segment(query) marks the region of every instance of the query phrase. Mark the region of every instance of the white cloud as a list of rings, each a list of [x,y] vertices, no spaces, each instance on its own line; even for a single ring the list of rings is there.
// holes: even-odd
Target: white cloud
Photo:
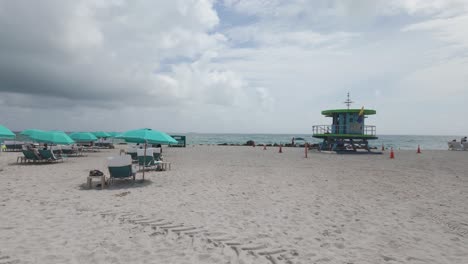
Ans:
[[[325,45],[329,47],[336,47],[344,45],[353,38],[360,35],[356,33],[346,32],[338,32],[327,34],[316,32],[309,30],[303,30],[299,31],[287,28],[275,28],[269,27],[264,24],[258,24],[260,25],[255,25],[233,28],[226,32],[231,41],[242,43],[251,42],[260,46],[273,46],[277,47],[298,46],[305,48],[314,48],[321,45]]]
[[[273,98],[267,88],[259,87],[255,89],[260,99],[259,103],[261,108],[267,111],[271,111],[274,108],[275,104],[275,99]]]
[[[419,69],[409,74],[401,79],[399,85],[401,92],[405,94],[406,99],[414,102],[418,101],[429,102],[447,102],[456,97],[461,97],[468,98],[468,73],[467,75],[468,58],[457,58],[449,60],[435,63],[425,68]]]
[[[468,34],[466,34],[468,27],[468,15],[463,15],[447,18],[441,18],[433,19],[426,21],[410,25],[402,29],[406,32],[423,31],[429,32],[431,34],[437,39],[450,44],[451,48],[459,50],[461,48],[468,48]]]
[[[226,38],[220,32],[211,32],[220,21],[213,7],[213,1],[203,0],[159,2],[143,1],[61,1],[58,6],[55,1],[43,1],[39,4],[31,4],[27,1],[1,2],[0,33],[7,41],[0,45],[0,57],[5,64],[0,63],[2,87],[3,92],[41,95],[46,94],[67,99],[80,100],[86,105],[88,99],[120,101],[126,105],[135,104],[155,106],[169,102],[174,103],[182,103],[181,99],[193,101],[199,97],[199,101],[231,105],[233,101],[242,101],[244,91],[248,86],[240,75],[228,70],[214,68],[208,65],[211,58],[205,56],[225,48]],[[160,82],[162,74],[176,79],[170,86],[165,82]],[[173,72],[165,73],[157,73],[165,68],[169,68]],[[171,87],[173,91],[166,91],[167,87]],[[8,27],[17,23],[18,27]],[[167,96],[163,101],[160,95]],[[174,83],[179,84],[174,89]],[[192,61],[187,65],[186,60]]]
[[[223,0],[224,4],[242,13],[259,16],[265,19],[292,19],[302,16],[334,16],[332,17],[359,16],[396,15],[402,12],[412,15],[433,15],[448,16],[462,13],[468,10],[468,2],[465,0],[356,0],[352,1],[346,0],[316,1],[292,0],[288,1],[274,0]],[[311,21],[304,17],[300,17],[304,21]]]
[[[429,15],[448,16],[452,16],[458,14],[465,13],[468,9],[468,2],[465,0],[395,0],[389,2],[391,6],[393,6],[398,9],[403,9],[409,14],[420,14]]]
[[[231,71],[215,69],[208,64],[204,64],[201,60],[191,64],[181,64],[174,66],[169,73],[156,75],[163,87],[168,91],[163,94],[168,95],[189,103],[201,103],[222,105],[229,106],[240,106],[245,101],[247,84],[235,73]]]

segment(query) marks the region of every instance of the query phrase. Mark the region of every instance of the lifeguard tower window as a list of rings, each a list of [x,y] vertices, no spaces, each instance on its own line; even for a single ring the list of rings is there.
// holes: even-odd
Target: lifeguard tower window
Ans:
[[[176,144],[171,144],[168,146],[173,147],[186,147],[186,136],[176,135],[171,135],[171,137],[175,139],[178,143]]]

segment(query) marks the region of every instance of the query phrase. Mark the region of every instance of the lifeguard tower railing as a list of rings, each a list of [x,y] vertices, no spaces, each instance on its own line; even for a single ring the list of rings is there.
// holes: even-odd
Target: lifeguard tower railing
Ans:
[[[350,128],[346,126],[334,125],[314,125],[316,126],[312,126],[312,129],[313,135],[335,134],[343,134],[358,135],[371,136],[375,137],[376,135],[376,126],[368,125],[363,126],[363,130],[358,132],[354,131],[348,131],[346,130]]]

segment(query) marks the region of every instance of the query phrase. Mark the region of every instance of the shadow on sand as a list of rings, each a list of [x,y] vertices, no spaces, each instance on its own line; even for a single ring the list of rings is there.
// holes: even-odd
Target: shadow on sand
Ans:
[[[50,161],[32,162],[12,162],[8,163],[8,166],[39,166],[48,165],[59,164],[68,162],[68,160],[64,160],[63,162],[61,161]]]
[[[85,183],[79,185],[79,189],[82,190],[123,190],[146,187],[150,185],[154,182],[148,179],[143,180],[139,179],[134,181],[129,179],[124,179],[122,180],[115,180],[110,186],[106,181],[106,185],[104,189],[101,189],[101,184],[97,182],[93,182],[92,187],[88,189],[88,185]]]

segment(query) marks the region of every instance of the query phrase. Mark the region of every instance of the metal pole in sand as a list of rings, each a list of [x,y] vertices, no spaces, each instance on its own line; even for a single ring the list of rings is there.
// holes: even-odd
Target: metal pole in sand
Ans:
[[[144,149],[144,153],[143,164],[144,162],[143,167],[143,182],[144,180],[145,173],[146,159],[146,153],[147,145],[147,141],[146,139]]]

